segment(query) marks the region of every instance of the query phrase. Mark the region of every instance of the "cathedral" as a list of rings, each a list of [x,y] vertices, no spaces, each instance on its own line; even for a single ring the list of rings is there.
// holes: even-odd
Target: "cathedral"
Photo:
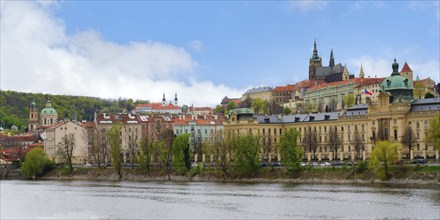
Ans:
[[[28,130],[30,133],[34,133],[40,130],[44,130],[49,127],[57,123],[58,119],[58,115],[57,111],[53,108],[52,107],[51,103],[48,99],[46,103],[46,108],[42,109],[40,116],[40,121],[38,124],[38,113],[35,101],[32,101],[30,106],[29,113],[29,121]]]
[[[346,80],[354,78],[354,75],[350,75],[346,67],[339,63],[335,65],[333,50],[331,50],[330,57],[329,66],[322,66],[322,58],[319,56],[316,44],[316,40],[315,39],[314,44],[313,54],[309,62],[309,80],[323,80],[328,83]]]

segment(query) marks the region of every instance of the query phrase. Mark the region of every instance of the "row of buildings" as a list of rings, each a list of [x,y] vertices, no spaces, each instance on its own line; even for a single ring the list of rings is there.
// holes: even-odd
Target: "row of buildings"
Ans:
[[[348,95],[353,95],[355,98],[355,104],[366,104],[370,100],[377,103],[377,98],[379,94],[380,85],[385,78],[375,78],[366,77],[362,65],[357,78],[348,72],[348,68],[340,63],[335,64],[333,52],[331,49],[329,66],[322,66],[322,58],[319,56],[315,40],[313,53],[309,61],[309,78],[296,83],[283,86],[269,87],[261,87],[249,89],[242,95],[241,100],[258,98],[269,102],[273,101],[278,104],[290,108],[292,112],[299,113],[305,112],[306,107],[312,104],[315,112],[332,111],[340,111],[346,109],[343,100]],[[414,73],[406,61],[399,73],[408,79],[411,86],[415,89],[414,94],[415,98],[419,99],[424,97],[426,93],[435,94],[434,86],[434,82],[431,78],[421,79],[417,78],[413,81]]]
[[[413,80],[414,73],[406,62],[400,72],[398,63],[394,59],[391,76],[384,78],[366,78],[362,66],[357,78],[348,72],[347,67],[335,63],[332,49],[328,66],[323,66],[315,42],[312,56],[309,61],[309,79],[285,86],[253,88],[244,93],[242,98],[224,98],[221,103],[225,109],[230,102],[237,104],[246,99],[260,99],[277,103],[291,108],[293,113],[289,115],[255,115],[252,109],[236,109],[228,115],[215,115],[210,107],[189,107],[189,113],[179,106],[177,95],[169,103],[163,95],[162,102],[137,105],[132,112],[116,114],[104,113],[96,113],[93,122],[77,122],[74,118],[70,121],[58,121],[58,114],[49,101],[39,115],[35,102],[31,102],[29,114],[29,136],[34,137],[33,141],[44,145],[45,150],[51,158],[56,158],[57,149],[63,137],[70,135],[75,136],[74,164],[94,163],[96,138],[102,139],[102,149],[109,149],[106,139],[108,130],[117,123],[121,124],[122,154],[125,162],[132,162],[138,153],[137,146],[141,139],[147,136],[149,140],[158,140],[162,130],[172,129],[175,135],[190,133],[192,150],[205,142],[213,141],[214,136],[220,133],[229,138],[238,135],[252,134],[259,136],[266,149],[270,149],[269,155],[270,159],[280,159],[277,146],[283,133],[288,129],[295,128],[301,133],[299,143],[305,150],[304,158],[309,160],[358,159],[367,159],[376,141],[387,140],[394,142],[402,142],[406,128],[410,127],[416,136],[415,147],[410,151],[404,148],[400,151],[401,157],[409,158],[420,157],[439,159],[439,153],[425,139],[431,118],[440,112],[440,98],[422,99],[419,94],[434,93],[434,83],[431,79]],[[17,146],[28,147],[32,143],[15,141],[13,137],[0,139],[0,145],[7,148]],[[343,101],[346,96],[352,94],[355,98],[355,105],[351,107],[345,106]],[[101,161],[109,161],[108,151],[104,150]],[[307,105],[313,105],[317,109],[308,112],[304,110]],[[0,162],[5,156],[0,153]],[[27,139],[17,135],[16,139]]]

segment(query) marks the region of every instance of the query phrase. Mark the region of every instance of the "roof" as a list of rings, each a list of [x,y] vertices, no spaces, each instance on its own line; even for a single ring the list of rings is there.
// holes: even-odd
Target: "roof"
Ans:
[[[385,90],[385,91],[396,90],[413,90],[413,86],[406,77],[398,75],[391,75],[382,81],[380,88],[380,91]]]
[[[404,65],[405,66],[403,66],[401,71],[399,72],[413,72],[407,63],[406,61]]]
[[[141,107],[149,107],[154,110],[179,110],[182,108],[179,106],[173,105],[172,103],[166,104],[168,105],[163,105],[162,103],[156,102],[157,103],[144,104],[140,104],[136,105],[136,108]]]
[[[379,84],[386,78],[353,78],[351,79],[342,81],[327,83],[320,84],[312,87],[309,89],[312,91],[330,87],[337,86],[346,85],[352,83],[356,84],[356,86],[354,87],[358,88],[362,86],[374,85],[375,84]]]
[[[355,105],[347,109],[342,115],[343,116],[350,116],[365,115],[367,114],[368,106],[368,104],[357,104],[359,105]]]
[[[114,124],[117,122],[119,122],[123,124],[137,124],[142,122],[142,121],[139,115],[131,114],[116,114],[102,113],[98,113],[100,114],[96,114],[96,119],[97,124]]]
[[[412,102],[410,112],[430,111],[440,111],[440,98],[436,97],[438,98],[421,99],[417,99]]]
[[[344,69],[344,68],[341,63],[339,63],[332,67],[327,66],[319,67],[316,68],[314,76],[325,76],[330,75],[336,73],[342,73]]]
[[[271,92],[273,90],[272,87],[256,87],[258,88],[254,88],[247,90],[244,94],[244,95],[248,94],[252,94],[266,92]]]
[[[81,126],[86,129],[92,129],[96,127],[96,126],[94,122],[85,122],[81,123]]]
[[[254,114],[254,111],[252,109],[248,108],[236,108],[238,109],[234,109],[233,112],[236,112],[238,114]]]
[[[4,135],[0,135],[0,142],[4,143],[5,142],[33,142],[37,140],[38,140],[38,136],[32,135],[22,135],[12,136]]]
[[[282,122],[282,120],[278,118],[278,117],[274,115],[269,115],[271,116],[256,116],[257,120],[259,124],[263,124],[267,123],[274,124],[281,124]]]
[[[325,82],[324,80],[303,80],[292,85],[280,86],[275,87],[273,90],[273,92],[282,91],[296,91],[301,89],[302,88],[307,88],[322,84],[326,83]]]
[[[212,111],[212,108],[208,107],[189,107],[189,111]]]

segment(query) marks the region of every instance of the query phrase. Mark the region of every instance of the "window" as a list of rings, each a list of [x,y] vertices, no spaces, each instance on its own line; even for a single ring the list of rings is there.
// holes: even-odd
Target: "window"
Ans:
[[[419,122],[416,123],[416,128],[419,129],[420,127]]]
[[[395,128],[394,133],[394,140],[397,140],[397,130]]]
[[[263,127],[262,132],[264,136],[265,133],[265,129]]]
[[[279,132],[279,134],[282,135],[282,129],[280,127]]]
[[[276,129],[274,127],[274,135],[276,135]]]

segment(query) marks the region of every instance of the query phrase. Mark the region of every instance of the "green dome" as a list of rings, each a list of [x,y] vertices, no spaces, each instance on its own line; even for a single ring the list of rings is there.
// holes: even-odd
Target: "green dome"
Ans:
[[[48,100],[46,103],[46,108],[42,109],[41,114],[42,115],[53,114],[57,114],[57,112],[53,107],[52,109],[51,102]]]
[[[394,90],[413,90],[413,87],[411,83],[406,77],[398,75],[393,75],[383,80],[380,87],[381,92],[383,90],[387,91]]]
[[[57,114],[57,111],[53,108],[44,108],[43,110],[42,108],[41,115],[52,114]]]
[[[383,92],[383,91],[388,93],[386,94],[390,94],[390,103],[394,103],[403,102],[405,103],[410,102],[413,100],[413,87],[412,82],[405,77],[406,76],[401,76],[399,72],[398,71],[398,64],[394,58],[394,62],[392,65],[393,72],[392,72],[391,76],[390,76],[383,80],[380,86],[380,91]]]

